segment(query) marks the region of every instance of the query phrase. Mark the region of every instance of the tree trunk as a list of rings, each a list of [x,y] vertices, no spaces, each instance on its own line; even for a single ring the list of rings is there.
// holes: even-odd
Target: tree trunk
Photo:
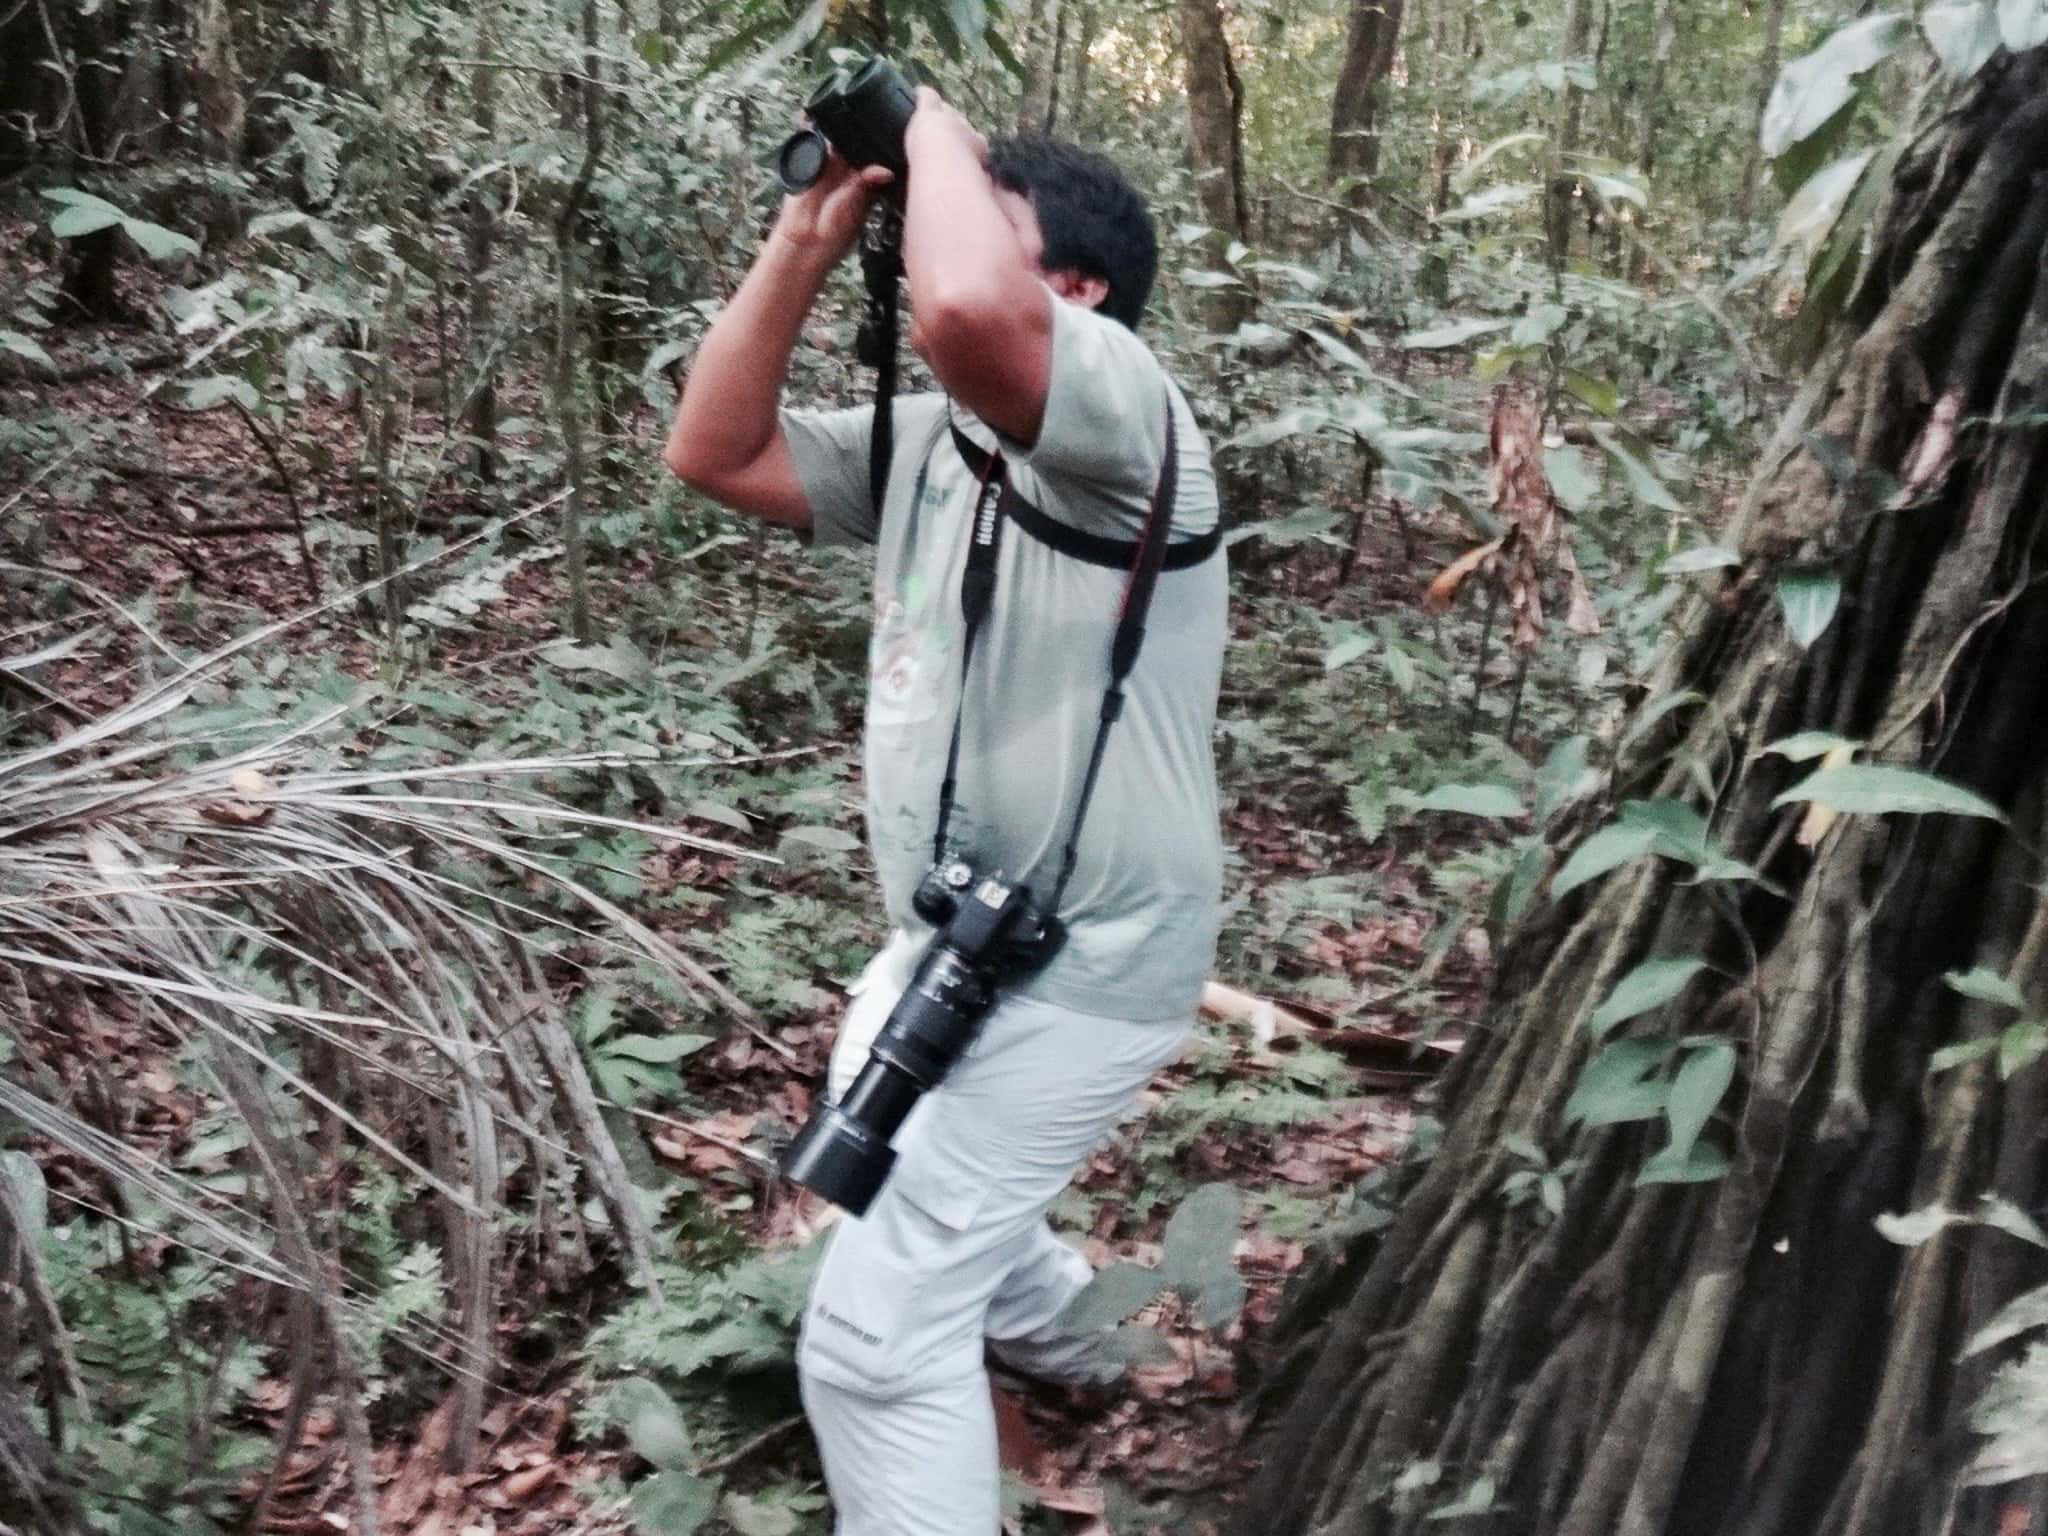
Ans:
[[[1025,74],[1016,126],[1019,133],[1041,133],[1049,131],[1057,80],[1059,41],[1063,22],[1061,0],[1033,0],[1026,13],[1023,58]]]
[[[585,532],[593,484],[587,461],[584,403],[579,392],[577,359],[580,311],[577,275],[580,214],[603,154],[603,59],[598,50],[597,0],[582,0],[583,80],[573,86],[580,101],[584,138],[584,159],[558,213],[555,228],[558,270],[555,352],[552,371],[553,403],[562,434],[568,495],[563,507],[564,564],[569,590],[568,628],[575,639],[586,643],[593,639],[585,550]]]
[[[1585,92],[1575,85],[1567,85],[1562,119],[1553,150],[1554,160],[1546,208],[1547,231],[1554,261],[1561,265],[1569,256],[1570,228],[1579,179],[1568,171],[1569,160],[1579,149],[1583,131]],[[1567,0],[1564,27],[1563,52],[1567,62],[1587,59],[1592,39],[1593,0]]]
[[[1364,207],[1370,200],[1370,181],[1379,168],[1378,108],[1381,89],[1393,66],[1403,15],[1404,0],[1354,0],[1343,59],[1333,100],[1326,165],[1328,179],[1357,178],[1343,196],[1350,207]]]
[[[2035,1017],[2048,1005],[2048,911],[2035,852],[2048,834],[2048,755],[2037,722],[2048,654],[2048,435],[2037,426],[2048,391],[2048,48],[1992,61],[1962,104],[1911,142],[1872,228],[1870,257],[1840,334],[1789,409],[1729,532],[1743,565],[1691,612],[1652,698],[1691,688],[1700,707],[1650,716],[1614,762],[1612,792],[1644,826],[1683,827],[1759,876],[1698,878],[1687,861],[1644,854],[1539,907],[1505,945],[1491,1014],[1443,1084],[1443,1141],[1397,1179],[1392,1220],[1304,1282],[1283,1321],[1259,1416],[1260,1461],[1237,1530],[1393,1536],[1456,1500],[1468,1514],[1448,1529],[1497,1536],[2003,1536],[2044,1527],[2048,1479],[1964,1489],[1958,1476],[1979,1452],[1970,1411],[2012,1343],[1959,1362],[1964,1344],[2019,1292],[2048,1278],[2048,1255],[1988,1225],[1955,1225],[1911,1248],[1881,1238],[1876,1218],[1933,1204],[1977,1214],[1986,1194],[2033,1212],[2048,1199],[2048,1062],[2000,1078],[1987,1058],[1929,1073],[1937,1049],[1995,1037],[2022,1014],[1959,994],[1942,978],[1980,966],[2009,979]],[[2003,816],[1816,813],[1775,799],[1818,767],[1766,749],[1813,730],[1867,743],[1860,758],[1936,773],[1993,803]],[[1705,960],[1675,996],[1619,1023],[1593,1013],[1647,956]],[[1778,583],[1814,571],[1840,579],[1841,606],[1809,650],[1788,637]],[[1684,1158],[1700,1182],[1639,1182],[1684,1102],[1726,1164]],[[1585,1068],[1617,1045],[1649,1062],[1631,1106]]]
[[[1097,4],[1089,3],[1081,6],[1081,19],[1076,38],[1073,82],[1068,97],[1068,116],[1078,127],[1086,107],[1090,78],[1092,49],[1098,33],[1099,17]]]
[[[69,109],[57,127],[69,148],[70,178],[78,178],[86,163],[105,164],[117,155],[117,82],[120,68],[119,7],[110,0],[89,13],[79,7],[70,15],[70,58],[66,87],[70,97]],[[115,282],[120,235],[118,227],[108,227],[70,241],[62,291],[67,302],[87,320],[115,320],[126,316]],[[31,7],[47,24],[50,13],[42,4]],[[53,55],[59,52],[55,35],[49,37]]]
[[[48,126],[50,85],[55,61],[49,35],[35,6],[12,6],[0,12],[0,177],[12,177],[27,167],[35,156],[40,136]]]
[[[1206,222],[1227,240],[1246,240],[1249,227],[1242,149],[1242,92],[1224,29],[1221,0],[1178,0],[1185,60],[1191,147],[1199,198]],[[1209,326],[1216,331],[1233,331],[1249,312],[1249,297],[1238,289],[1219,289],[1209,304]]]
[[[1764,46],[1759,68],[1755,115],[1749,135],[1738,196],[1737,216],[1745,226],[1753,216],[1762,167],[1760,128],[1762,115],[1779,75],[1783,28],[1786,16],[1786,0],[1768,0],[1764,23]]]
[[[465,235],[467,276],[469,284],[465,371],[469,391],[465,416],[471,471],[480,485],[492,482],[496,474],[498,413],[493,275],[498,208],[488,177],[479,177],[469,193]],[[496,70],[480,61],[473,74],[472,116],[482,146],[492,145],[496,135]],[[497,41],[495,0],[477,0],[474,28],[474,52],[479,61],[494,59]]]

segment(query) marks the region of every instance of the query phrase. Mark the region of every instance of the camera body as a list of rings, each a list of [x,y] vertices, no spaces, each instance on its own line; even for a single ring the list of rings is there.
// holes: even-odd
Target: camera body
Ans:
[[[889,61],[876,55],[852,70],[839,69],[816,86],[804,106],[812,126],[789,136],[776,155],[778,174],[784,189],[795,194],[811,186],[822,173],[830,151],[835,150],[853,166],[885,165],[900,179],[908,173],[902,141],[917,102],[913,87]]]
[[[1047,964],[1065,937],[1058,919],[1037,909],[1028,886],[978,874],[965,859],[948,859],[932,866],[913,895],[913,908],[938,930],[917,962],[909,984],[873,1042],[869,1058],[841,1102],[821,1104],[781,1158],[781,1172],[857,1216],[865,1213],[894,1166],[891,1140],[921,1094],[941,1082],[975,1036],[1004,986]]]

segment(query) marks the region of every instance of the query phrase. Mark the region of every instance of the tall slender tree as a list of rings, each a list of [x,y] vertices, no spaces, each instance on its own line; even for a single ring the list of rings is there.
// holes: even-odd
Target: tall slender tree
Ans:
[[[1191,149],[1200,203],[1207,223],[1227,239],[1246,240],[1250,225],[1245,177],[1242,132],[1243,93],[1226,33],[1221,0],[1179,0]],[[1219,289],[1210,302],[1210,323],[1213,330],[1234,330],[1248,312],[1248,299],[1236,289]]]
[[[1396,58],[1405,0],[1354,0],[1331,115],[1326,167],[1329,179],[1355,178],[1344,199],[1353,207],[1364,207],[1371,199],[1371,178],[1378,172],[1380,160],[1379,109],[1383,90]]]

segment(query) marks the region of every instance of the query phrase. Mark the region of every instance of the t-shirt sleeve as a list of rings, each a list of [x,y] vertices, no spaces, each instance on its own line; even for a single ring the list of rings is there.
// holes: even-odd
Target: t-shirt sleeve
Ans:
[[[818,546],[876,543],[879,517],[869,494],[869,453],[873,409],[872,405],[827,411],[784,408],[779,420],[800,483],[810,506],[812,542]]]
[[[1027,450],[1005,440],[1004,452],[1045,480],[1068,483],[1114,500],[1149,498],[1163,461],[1168,388],[1165,372],[1148,347],[1127,327],[1092,310],[1057,298],[1053,299],[1052,364],[1044,414],[1037,441]]]

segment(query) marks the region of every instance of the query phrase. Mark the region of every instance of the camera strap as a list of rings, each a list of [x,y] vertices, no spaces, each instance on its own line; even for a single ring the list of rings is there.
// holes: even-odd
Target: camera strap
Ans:
[[[1208,558],[1220,545],[1220,530],[1169,549],[1173,506],[1178,487],[1177,428],[1169,395],[1163,464],[1137,541],[1096,541],[1128,553],[1126,575],[1110,649],[1108,679],[1099,710],[1098,722],[1063,853],[1059,875],[1046,911],[1055,917],[1078,860],[1078,844],[1106,750],[1109,734],[1125,705],[1124,684],[1141,651],[1150,602],[1161,570],[1186,568]],[[974,522],[961,582],[962,642],[962,691],[953,722],[933,844],[934,863],[949,857],[948,834],[954,805],[967,680],[978,636],[992,605],[1003,524],[1034,519],[1064,529],[1016,493],[1000,453],[984,453],[954,427],[955,444],[977,477]]]
[[[866,294],[863,316],[856,337],[857,360],[877,371],[869,450],[869,479],[871,502],[878,519],[881,515],[893,452],[893,403],[898,377],[900,279],[904,273],[901,245],[903,222],[900,200],[885,196],[863,231],[859,252]]]

